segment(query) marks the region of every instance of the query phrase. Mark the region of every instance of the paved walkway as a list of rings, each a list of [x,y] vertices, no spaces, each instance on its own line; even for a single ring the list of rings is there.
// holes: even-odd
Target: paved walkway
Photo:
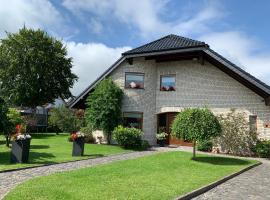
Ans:
[[[16,187],[19,184],[25,181],[35,177],[43,176],[58,172],[61,172],[73,170],[81,168],[90,167],[102,164],[110,163],[115,161],[119,161],[123,160],[132,159],[148,155],[150,155],[158,153],[162,151],[167,151],[165,148],[163,149],[154,149],[151,151],[147,151],[127,153],[108,156],[99,158],[83,160],[72,162],[65,163],[39,167],[10,172],[2,173],[0,173],[0,200],[12,189]]]
[[[222,199],[231,200],[270,200],[270,161],[263,161],[262,159],[263,164],[245,172],[242,174],[233,178],[222,184],[193,199],[195,200],[224,200]]]

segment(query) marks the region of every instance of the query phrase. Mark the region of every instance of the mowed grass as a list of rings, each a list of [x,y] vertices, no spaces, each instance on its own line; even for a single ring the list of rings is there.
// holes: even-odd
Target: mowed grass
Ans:
[[[14,200],[18,199],[31,200],[43,200],[47,199],[54,200],[70,200],[68,199],[77,200],[87,199],[96,200],[111,199],[120,200],[133,199],[139,200],[143,199],[148,200],[153,199],[158,200],[173,199],[178,196],[189,192],[219,179],[234,172],[236,172],[256,162],[257,161],[235,159],[233,158],[213,157],[205,155],[198,155],[197,161],[191,160],[191,153],[183,152],[167,152],[135,159],[117,162],[68,172],[60,173],[44,177],[36,178],[28,181],[18,186],[9,193],[4,200]]]
[[[37,165],[58,163],[62,162],[82,159],[91,158],[95,158],[109,155],[118,153],[129,152],[129,151],[115,145],[107,145],[89,144],[85,144],[85,155],[82,157],[71,157],[72,151],[72,142],[68,142],[68,134],[64,134],[58,135],[52,134],[48,135],[33,134],[32,136],[31,147],[30,152],[29,163],[25,164],[10,164],[10,155],[11,149],[6,147],[5,144],[4,137],[0,135],[0,171],[10,169],[35,166]]]

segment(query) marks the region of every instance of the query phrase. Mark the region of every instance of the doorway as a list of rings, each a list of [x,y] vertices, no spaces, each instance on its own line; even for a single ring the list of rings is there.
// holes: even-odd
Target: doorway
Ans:
[[[173,122],[175,118],[178,113],[179,112],[166,112],[168,113],[164,113],[158,114],[157,120],[158,118],[158,131],[161,132],[166,132],[168,135],[165,142],[167,145],[171,145],[186,146],[192,146],[192,143],[177,138],[171,134],[171,127]]]

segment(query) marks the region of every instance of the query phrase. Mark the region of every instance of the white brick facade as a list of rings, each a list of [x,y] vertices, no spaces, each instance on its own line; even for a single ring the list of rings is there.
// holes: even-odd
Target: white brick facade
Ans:
[[[146,60],[143,58],[135,58],[132,65],[125,61],[118,66],[111,74],[112,79],[124,90],[124,98],[122,108],[123,112],[132,111],[136,111],[143,112],[143,130],[145,134],[144,139],[148,140],[152,145],[156,143],[155,135],[157,131],[157,114],[164,112],[181,111],[181,109],[189,107],[208,107],[216,114],[228,112],[231,108],[235,108],[246,113],[247,115],[257,115],[257,120],[258,134],[260,138],[270,139],[270,129],[263,126],[270,121],[270,106],[266,106],[263,98],[214,66],[207,62],[203,65],[199,64],[198,61],[178,61],[157,63],[152,60]],[[125,89],[125,72],[137,72],[144,73],[144,89]],[[165,75],[168,74],[176,74],[176,91],[166,92],[160,90],[160,75]]]

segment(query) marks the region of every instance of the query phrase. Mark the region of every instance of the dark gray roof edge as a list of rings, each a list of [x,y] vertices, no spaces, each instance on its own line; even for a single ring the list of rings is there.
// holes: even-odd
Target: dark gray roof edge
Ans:
[[[220,62],[231,70],[233,71],[251,83],[265,92],[270,96],[270,86],[263,82],[244,70],[240,67],[228,60],[213,50],[209,48],[208,49],[204,49],[203,51]]]
[[[68,107],[72,108],[77,102],[85,96],[85,94],[89,93],[91,90],[93,88],[105,77],[121,63],[123,63],[121,62],[125,59],[123,56],[121,57],[114,63],[104,72],[94,81],[74,99],[69,102],[68,103]]]

